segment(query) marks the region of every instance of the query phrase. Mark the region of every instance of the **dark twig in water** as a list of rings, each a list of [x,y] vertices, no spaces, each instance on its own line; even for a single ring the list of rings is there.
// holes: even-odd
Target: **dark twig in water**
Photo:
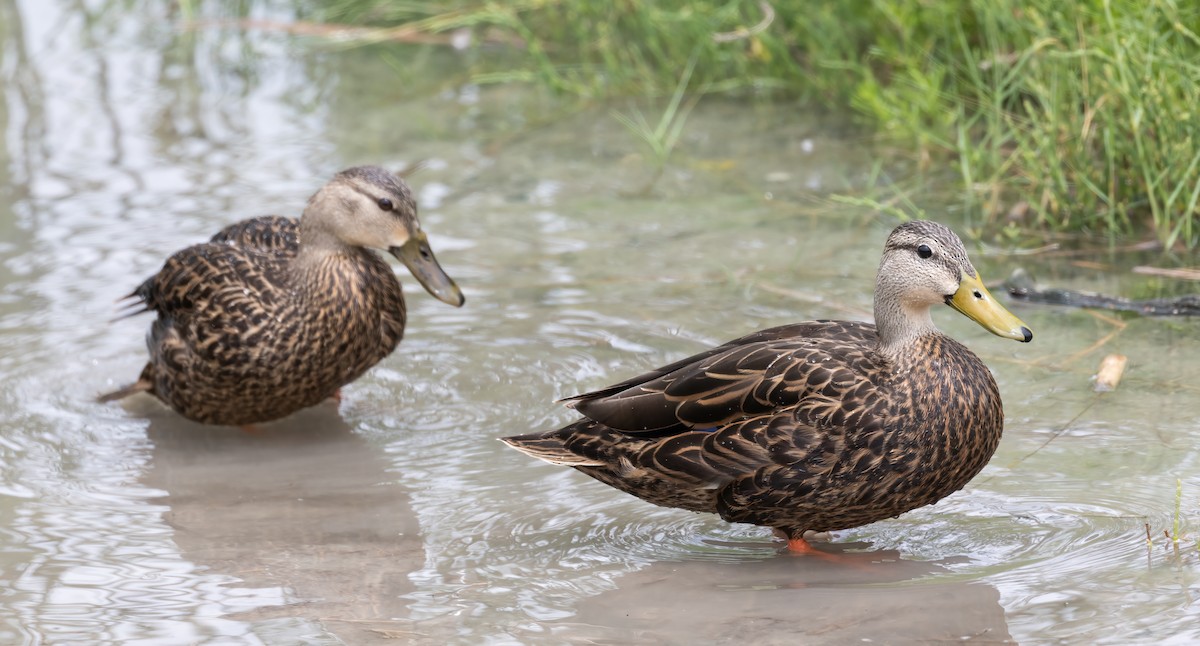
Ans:
[[[1188,295],[1170,299],[1157,299],[1135,300],[1085,292],[1059,289],[1038,289],[1026,272],[1017,268],[1004,284],[1012,298],[1029,302],[1094,309],[1135,312],[1143,315],[1154,316],[1200,316],[1200,295]]]

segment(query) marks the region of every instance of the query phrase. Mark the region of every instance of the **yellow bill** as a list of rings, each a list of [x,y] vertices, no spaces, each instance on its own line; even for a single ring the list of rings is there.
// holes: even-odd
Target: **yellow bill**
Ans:
[[[973,276],[964,276],[956,293],[946,298],[946,303],[995,335],[1028,343],[1032,338],[1032,332],[1024,323],[996,301],[989,292],[977,273]]]

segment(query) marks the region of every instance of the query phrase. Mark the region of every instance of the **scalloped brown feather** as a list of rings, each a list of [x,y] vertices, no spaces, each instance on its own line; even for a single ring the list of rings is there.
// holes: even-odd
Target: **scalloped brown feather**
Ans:
[[[159,272],[140,285],[132,295],[158,314],[147,340],[151,356],[136,383],[100,397],[100,402],[148,391],[185,416],[205,424],[246,425],[276,419],[325,400],[394,350],[403,336],[406,312],[400,284],[390,266],[370,250],[352,247],[325,260],[309,281],[298,280],[288,266],[298,253],[298,220],[278,216],[265,216],[233,224],[221,230],[208,242],[183,249],[170,257]]]
[[[596,479],[655,504],[717,514],[726,520],[769,526],[797,538],[806,530],[838,530],[874,522],[932,503],[961,488],[984,467],[1000,442],[1003,414],[998,388],[986,366],[963,345],[937,332],[922,337],[904,356],[890,361],[876,352],[876,327],[860,322],[816,321],[763,330],[616,385],[567,400],[586,418],[555,431],[505,438],[504,442],[534,457],[574,467]]]

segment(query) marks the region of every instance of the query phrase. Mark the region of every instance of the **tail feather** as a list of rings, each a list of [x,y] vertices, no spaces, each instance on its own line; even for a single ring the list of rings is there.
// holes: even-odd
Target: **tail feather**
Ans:
[[[154,276],[145,281],[132,291],[117,300],[119,310],[116,316],[110,319],[110,323],[134,316],[154,309],[152,298]]]
[[[110,323],[118,321],[138,315],[146,312],[151,311],[151,307],[142,300],[137,302],[120,305],[120,309],[114,317],[109,320]]]
[[[554,433],[537,433],[527,435],[498,438],[503,442],[515,449],[532,457],[557,465],[576,467],[603,467],[605,463],[576,454],[568,450],[564,445],[562,439]]]
[[[153,384],[149,379],[142,377],[135,382],[111,392],[101,395],[96,398],[96,403],[105,403],[122,399],[135,394],[145,392],[152,392],[153,388]]]

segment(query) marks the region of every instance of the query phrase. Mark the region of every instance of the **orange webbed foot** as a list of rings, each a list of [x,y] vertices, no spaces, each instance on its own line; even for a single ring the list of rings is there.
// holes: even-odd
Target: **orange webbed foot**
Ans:
[[[876,558],[874,554],[846,553],[825,551],[817,548],[805,538],[803,532],[798,534],[781,531],[777,529],[773,533],[787,541],[784,552],[790,556],[801,556],[819,559],[828,563],[857,568],[869,568]]]

